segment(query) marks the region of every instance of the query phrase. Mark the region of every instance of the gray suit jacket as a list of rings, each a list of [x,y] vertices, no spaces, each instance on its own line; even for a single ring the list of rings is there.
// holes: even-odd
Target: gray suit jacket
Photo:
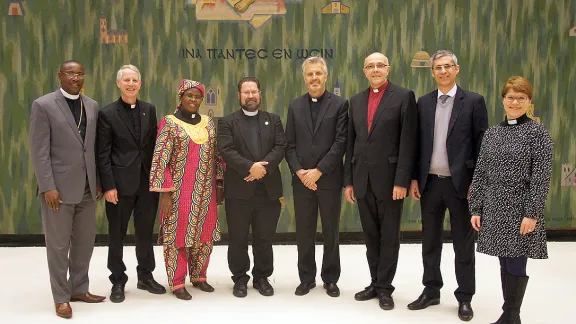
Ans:
[[[98,112],[99,108],[97,102],[86,96],[80,95],[84,104],[87,122],[85,140],[82,140],[73,116],[62,92],[58,89],[54,92],[43,96],[35,100],[32,104],[30,120],[30,142],[31,154],[38,186],[38,195],[56,188],[60,194],[60,198],[64,204],[76,204],[81,202],[85,191],[85,181],[87,176],[92,197],[96,200],[98,181],[95,152],[95,143]]]

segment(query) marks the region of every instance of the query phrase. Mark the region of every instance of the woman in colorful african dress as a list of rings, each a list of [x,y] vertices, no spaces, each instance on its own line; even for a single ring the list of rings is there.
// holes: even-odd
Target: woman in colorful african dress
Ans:
[[[150,177],[150,191],[161,192],[159,244],[163,244],[165,261],[169,286],[178,299],[188,300],[192,298],[185,288],[185,279],[187,272],[194,286],[208,293],[215,290],[207,281],[206,273],[214,241],[220,240],[217,211],[217,204],[221,203],[224,165],[217,152],[215,124],[209,116],[199,114],[198,110],[204,95],[204,86],[199,82],[184,79],[181,83],[178,94],[180,103],[174,115],[165,116],[160,122],[153,158]]]

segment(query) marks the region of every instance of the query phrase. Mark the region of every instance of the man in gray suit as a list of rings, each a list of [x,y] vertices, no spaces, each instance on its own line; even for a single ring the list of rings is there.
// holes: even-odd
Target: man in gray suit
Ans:
[[[88,269],[94,246],[96,227],[95,217],[96,201],[102,197],[96,170],[95,143],[98,108],[98,103],[89,97],[80,94],[84,80],[84,67],[76,61],[66,61],[61,66],[58,75],[61,87],[54,92],[36,99],[32,104],[30,122],[30,149],[38,186],[38,197],[40,201],[51,286],[57,315],[68,319],[73,315],[69,301],[81,301],[89,303],[101,302],[106,298],[88,293],[89,284]]]

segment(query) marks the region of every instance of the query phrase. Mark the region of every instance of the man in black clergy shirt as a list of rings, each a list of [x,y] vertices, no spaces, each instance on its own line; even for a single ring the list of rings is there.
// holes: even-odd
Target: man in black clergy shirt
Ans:
[[[220,153],[226,164],[224,183],[225,206],[229,237],[228,262],[234,283],[233,296],[244,298],[247,294],[247,283],[250,278],[247,273],[250,268],[250,260],[248,254],[248,239],[250,226],[252,228],[254,265],[252,271],[254,287],[264,296],[272,296],[274,291],[267,278],[273,274],[273,257],[272,238],[275,233],[281,209],[282,185],[279,165],[286,153],[286,140],[280,117],[275,114],[259,110],[261,100],[260,83],[255,77],[245,77],[238,83],[238,93],[241,109],[219,119],[217,140]]]
[[[121,97],[116,101],[103,108],[99,113],[97,134],[98,158],[98,167],[103,190],[105,194],[109,234],[108,267],[111,272],[110,279],[112,285],[110,301],[118,303],[125,299],[124,288],[129,276],[125,275],[126,267],[123,261],[123,244],[131,214],[134,213],[134,222],[136,242],[137,272],[138,279],[137,288],[149,291],[154,294],[164,294],[167,290],[154,280],[152,273],[155,268],[155,262],[153,250],[153,231],[158,204],[158,194],[149,191],[149,175],[157,132],[156,106],[136,98],[142,83],[139,69],[132,65],[125,65],[118,71],[116,83],[121,92]]]
[[[326,90],[325,85],[328,74],[326,62],[322,57],[313,56],[306,59],[302,65],[304,80],[308,89],[308,93],[291,101],[289,105],[286,125],[287,149],[287,161],[293,176],[292,180],[294,199],[296,226],[296,239],[298,251],[298,269],[301,284],[296,288],[295,295],[305,295],[316,286],[315,237],[319,209],[322,223],[322,230],[324,241],[324,250],[321,275],[327,294],[332,297],[337,297],[341,294],[337,284],[341,272],[339,250],[339,225],[341,206],[343,171],[343,157],[346,149],[348,118],[348,104],[346,100]]]

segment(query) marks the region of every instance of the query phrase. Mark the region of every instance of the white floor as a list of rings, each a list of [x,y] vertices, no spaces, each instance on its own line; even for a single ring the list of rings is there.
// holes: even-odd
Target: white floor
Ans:
[[[390,312],[379,309],[377,299],[358,303],[352,296],[370,282],[363,245],[341,245],[342,274],[339,284],[341,295],[338,299],[327,296],[321,285],[321,278],[317,277],[318,286],[305,296],[294,296],[294,290],[298,283],[296,263],[297,257],[295,246],[275,246],[275,274],[270,278],[275,290],[274,297],[263,297],[250,287],[248,296],[242,300],[231,295],[232,285],[226,259],[226,246],[215,246],[208,274],[209,281],[217,290],[213,293],[204,293],[189,286],[188,291],[194,296],[191,301],[180,301],[170,293],[158,296],[136,289],[136,283],[134,247],[125,247],[125,259],[130,279],[126,288],[126,300],[118,305],[107,300],[101,304],[73,303],[73,320],[78,323],[323,323],[460,323],[457,314],[457,303],[453,295],[456,285],[453,273],[453,253],[451,244],[445,244],[442,267],[445,285],[440,305],[419,311],[410,311],[405,307],[421,293],[421,271],[420,244],[404,244],[401,248],[398,270],[394,282],[396,308]],[[0,248],[0,277],[2,281],[0,297],[0,323],[60,323],[64,322],[54,314],[44,248]],[[527,273],[531,277],[522,311],[522,322],[528,324],[575,323],[576,285],[574,278],[576,271],[576,243],[549,243],[550,260],[529,260]],[[475,314],[472,323],[491,323],[499,317],[502,299],[497,259],[477,253],[477,291],[472,304]],[[96,247],[91,264],[91,293],[109,296],[110,286],[106,264],[107,247]],[[155,247],[157,265],[155,279],[167,286],[161,247]],[[317,246],[317,263],[321,263],[321,246]]]

